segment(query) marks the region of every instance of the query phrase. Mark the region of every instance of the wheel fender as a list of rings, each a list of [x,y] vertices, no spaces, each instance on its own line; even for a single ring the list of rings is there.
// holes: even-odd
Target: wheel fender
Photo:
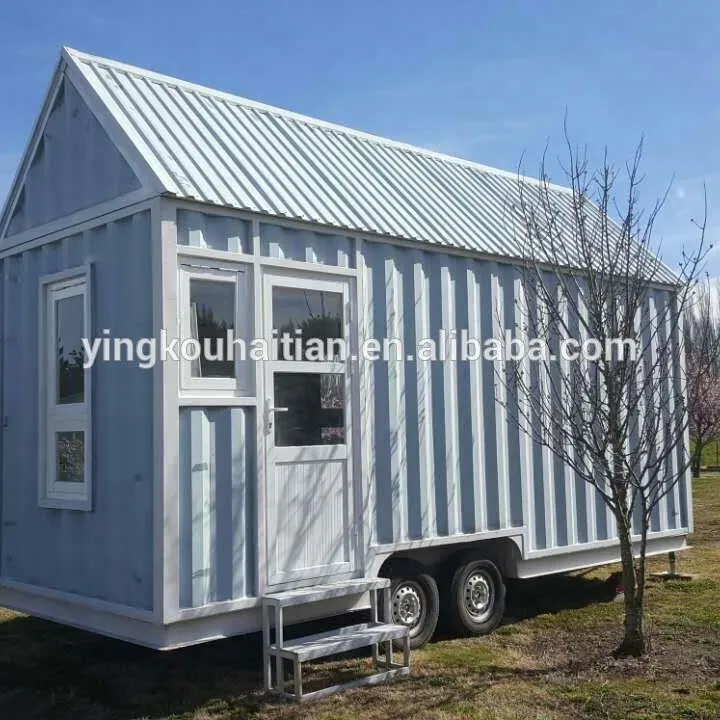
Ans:
[[[399,557],[397,558],[390,558],[382,567],[379,573],[379,577],[389,578],[393,578],[401,576],[412,576],[420,574],[425,574],[434,575],[429,568],[422,563],[412,558]]]

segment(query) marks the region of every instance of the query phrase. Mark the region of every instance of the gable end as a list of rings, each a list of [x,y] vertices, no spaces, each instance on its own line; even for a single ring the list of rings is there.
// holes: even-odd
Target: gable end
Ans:
[[[23,185],[15,188],[9,199],[11,213],[5,234],[8,237],[116,198],[141,188],[140,181],[68,77],[62,74],[44,123],[40,125],[32,150],[32,156],[26,159],[26,164],[19,177]]]

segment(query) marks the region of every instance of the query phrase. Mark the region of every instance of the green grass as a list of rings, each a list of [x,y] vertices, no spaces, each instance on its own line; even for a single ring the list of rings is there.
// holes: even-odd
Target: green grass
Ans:
[[[705,446],[704,445],[701,460],[701,467],[720,467],[720,438],[709,441]],[[691,448],[694,447],[694,442],[691,442]]]
[[[603,568],[589,573],[508,583],[508,620],[494,635],[475,639],[443,637],[414,653],[411,678],[386,685],[357,690],[304,706],[275,703],[261,696],[258,637],[239,638],[163,654],[0,610],[0,718],[122,720],[133,718],[200,720],[228,720],[236,718],[364,718],[463,718],[503,720],[578,719],[602,720],[679,718],[702,720],[720,717],[720,475],[702,477],[694,483],[696,532],[691,539],[693,549],[679,556],[680,569],[698,576],[690,582],[650,582],[648,589],[648,618],[653,651],[646,659],[617,661],[610,657],[621,631],[622,604],[613,602],[605,580],[611,569]],[[367,659],[354,658],[313,665],[310,686],[334,682],[370,671]],[[651,560],[651,570],[665,569],[665,558]]]

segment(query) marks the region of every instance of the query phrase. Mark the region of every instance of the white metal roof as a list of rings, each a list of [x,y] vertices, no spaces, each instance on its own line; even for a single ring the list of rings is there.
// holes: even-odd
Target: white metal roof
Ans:
[[[509,207],[509,198],[517,196],[517,175],[328,123],[120,63],[68,50],[67,57],[81,72],[141,152],[166,192],[184,198],[339,227],[506,256],[519,254],[513,218],[520,219]],[[558,188],[558,197],[568,192]]]
[[[506,257],[521,257],[525,227],[518,209],[519,183],[515,174],[339,126],[103,58],[65,48],[63,56],[69,74],[83,94],[85,83],[100,102],[90,103],[104,125],[120,129],[121,133],[112,133],[132,166],[140,171],[145,186],[177,197],[347,229]],[[562,216],[572,218],[571,193],[567,188],[552,185],[554,199]],[[526,178],[529,187],[537,186],[537,181]],[[569,260],[574,255],[568,241]],[[672,281],[673,275],[661,279]]]

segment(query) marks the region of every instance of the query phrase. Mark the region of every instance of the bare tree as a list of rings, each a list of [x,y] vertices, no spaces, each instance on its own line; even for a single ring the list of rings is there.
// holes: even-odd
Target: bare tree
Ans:
[[[647,649],[644,615],[647,536],[663,500],[689,474],[688,421],[683,354],[683,314],[705,253],[705,220],[696,223],[698,242],[694,251],[684,255],[676,273],[660,262],[659,248],[653,241],[653,228],[665,197],[644,211],[640,202],[642,144],[622,172],[609,163],[606,154],[599,170],[591,171],[585,152],[574,147],[566,135],[565,183],[570,190],[563,191],[550,184],[543,157],[539,184],[519,179],[519,225],[524,249],[522,301],[516,316],[527,341],[541,342],[547,350],[540,359],[508,362],[505,369],[510,411],[524,431],[563,462],[567,472],[582,480],[610,508],[619,541],[624,591],[624,638],[615,651],[618,656],[643,655]],[[600,357],[570,360],[559,352],[570,338]]]
[[[712,302],[713,292],[720,293],[720,285],[716,282],[708,281],[699,285],[693,301],[687,309],[685,327],[685,341],[687,376],[687,400],[691,435],[693,442],[692,469],[694,478],[699,476],[703,450],[710,441],[720,437],[720,317]]]

